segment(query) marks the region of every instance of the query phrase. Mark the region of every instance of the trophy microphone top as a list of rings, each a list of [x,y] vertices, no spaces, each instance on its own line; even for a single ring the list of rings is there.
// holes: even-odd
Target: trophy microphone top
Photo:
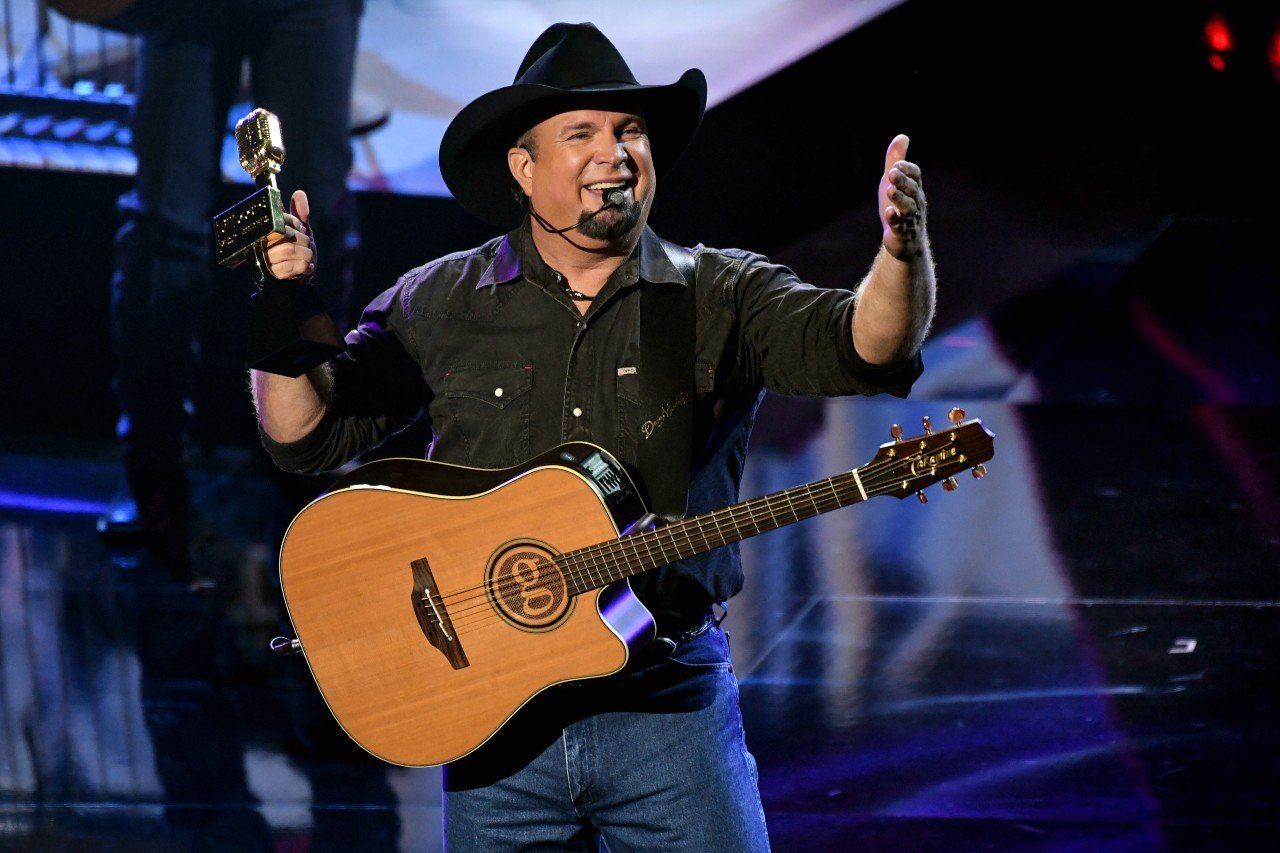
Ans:
[[[279,121],[276,115],[262,108],[257,108],[237,122],[235,129],[240,164],[258,186],[275,185],[275,175],[280,172],[285,156],[285,150]]]

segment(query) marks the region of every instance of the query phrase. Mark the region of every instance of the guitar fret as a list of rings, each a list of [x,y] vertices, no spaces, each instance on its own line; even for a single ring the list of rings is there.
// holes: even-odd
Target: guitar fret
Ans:
[[[603,550],[597,555],[591,555],[589,565],[594,568],[596,575],[596,582],[597,588],[605,585],[605,578],[606,574],[605,569],[607,565],[607,552]]]
[[[660,531],[656,530],[650,534],[651,549],[650,558],[653,567],[669,564],[670,560],[667,556],[666,550],[662,540],[662,535]]]
[[[665,564],[665,553],[662,547],[660,539],[660,534],[655,530],[646,534],[646,555],[648,559],[648,563],[647,567],[654,567]]]
[[[644,550],[644,557],[641,558],[638,551],[638,545],[641,543],[636,543],[635,562],[632,564],[638,566],[643,565],[646,567],[657,564],[653,562],[653,551],[649,533],[645,533],[636,538],[643,540]]]
[[[603,577],[597,554],[584,554],[584,560],[586,571],[587,580],[592,585],[587,588],[593,588],[599,583],[603,581]]]
[[[636,537],[635,550],[636,548],[635,559],[631,562],[636,571],[630,571],[625,574],[631,575],[655,565],[653,551],[652,532],[647,532]],[[643,546],[644,550],[643,555],[639,553],[639,546]]]
[[[601,550],[601,560],[600,585],[603,586],[617,580],[617,566],[625,560],[625,549],[630,543],[619,541]]]
[[[721,536],[720,545],[726,544],[734,540],[730,536],[725,535],[724,531],[719,522],[719,517],[725,514],[724,510],[716,512],[717,518],[717,531]],[[737,533],[737,527],[735,523],[734,528],[734,532]],[[727,521],[733,521],[730,517]]]
[[[690,524],[683,522],[679,525],[684,534],[690,549],[689,555],[692,555],[698,552],[689,533]]]
[[[591,575],[591,567],[592,559],[588,554],[581,552],[575,552],[578,554],[577,559],[581,564],[577,574],[582,586],[581,592],[589,589],[592,582]]]
[[[662,539],[662,534],[660,530],[656,530],[651,534],[653,544],[657,551],[657,556],[654,562],[654,566],[661,565],[666,565],[673,561],[667,555],[667,551]]]
[[[818,502],[814,500],[812,489],[805,489],[805,497],[809,497],[809,505],[813,507],[814,512],[818,512]],[[796,521],[800,521],[800,511],[795,506],[795,502],[791,500],[791,514],[795,516]]]
[[[842,505],[842,499],[839,491],[836,486],[836,482],[834,476],[826,480],[827,485],[830,490],[835,501],[836,508]]]
[[[742,515],[742,509],[727,509],[726,513],[734,527],[734,534],[738,540],[746,538],[742,531],[740,522],[746,520],[750,520],[749,517],[745,520]]]

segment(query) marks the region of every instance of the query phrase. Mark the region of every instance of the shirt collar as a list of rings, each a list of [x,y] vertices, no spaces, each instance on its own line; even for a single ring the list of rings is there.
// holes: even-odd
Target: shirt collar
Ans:
[[[549,280],[553,272],[538,254],[530,232],[530,222],[527,217],[522,224],[502,238],[492,261],[479,278],[476,288],[508,283],[525,275],[532,281],[544,283]],[[627,284],[634,283],[637,279],[645,282],[687,284],[684,278],[675,267],[664,248],[662,242],[647,224],[636,249],[619,270]]]

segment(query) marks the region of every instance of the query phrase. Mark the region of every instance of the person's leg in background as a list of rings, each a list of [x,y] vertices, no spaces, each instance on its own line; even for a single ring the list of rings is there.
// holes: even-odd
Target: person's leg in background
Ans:
[[[270,20],[250,53],[252,89],[255,104],[278,115],[287,152],[279,182],[286,205],[294,189],[305,189],[310,203],[311,223],[319,253],[314,283],[342,332],[351,327],[359,307],[351,305],[354,262],[359,246],[354,197],[346,183],[352,165],[351,104],[359,22],[362,11],[362,0],[263,0],[263,16]]]
[[[211,284],[210,207],[219,176],[219,155],[229,95],[219,93],[235,86],[240,59],[221,55],[206,29],[187,21],[181,32],[168,30],[144,34],[139,46],[136,101],[132,121],[133,147],[138,163],[135,184],[118,202],[124,223],[116,235],[116,268],[112,281],[112,327],[115,359],[114,388],[121,414],[118,428],[130,501],[118,501],[98,523],[103,536],[181,535],[188,511],[188,484],[185,467],[186,443],[193,413],[191,400],[199,350],[197,336],[199,307]]]

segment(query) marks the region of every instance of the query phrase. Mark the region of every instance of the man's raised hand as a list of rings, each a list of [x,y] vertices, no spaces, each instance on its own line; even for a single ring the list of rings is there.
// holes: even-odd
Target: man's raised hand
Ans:
[[[309,225],[309,202],[304,191],[296,189],[290,200],[290,211],[284,215],[285,234],[274,233],[267,238],[265,253],[267,270],[275,279],[309,281],[316,269],[316,246]]]
[[[886,152],[884,172],[879,185],[878,207],[882,224],[883,244],[888,253],[899,260],[910,261],[921,251],[924,245],[926,204],[920,167],[905,159],[910,139],[904,134],[898,134],[891,142]]]

